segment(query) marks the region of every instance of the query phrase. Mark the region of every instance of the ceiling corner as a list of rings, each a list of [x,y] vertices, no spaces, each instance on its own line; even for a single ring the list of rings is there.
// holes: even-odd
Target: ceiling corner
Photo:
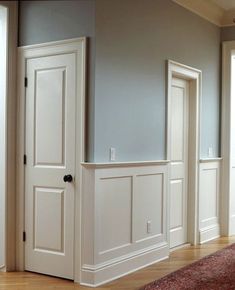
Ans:
[[[229,13],[227,11],[218,5],[212,0],[171,0],[174,2],[178,4],[196,14],[214,24],[220,27],[224,25],[222,24],[226,21],[228,21],[226,16],[225,18],[225,13]]]

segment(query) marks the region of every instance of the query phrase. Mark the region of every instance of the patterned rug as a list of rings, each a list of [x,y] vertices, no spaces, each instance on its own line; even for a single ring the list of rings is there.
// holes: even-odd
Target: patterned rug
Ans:
[[[235,244],[233,244],[225,248],[200,260],[182,268],[172,273],[141,288],[141,290],[182,290],[209,290],[213,289],[218,290],[235,290]]]

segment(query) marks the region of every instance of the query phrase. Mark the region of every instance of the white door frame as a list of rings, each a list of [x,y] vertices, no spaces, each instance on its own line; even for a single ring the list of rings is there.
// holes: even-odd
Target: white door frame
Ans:
[[[5,146],[6,150],[5,171],[5,261],[4,265],[0,265],[2,270],[9,271],[15,271],[15,227],[16,223],[15,214],[16,184],[15,156],[16,146],[16,76],[17,54],[17,42],[18,20],[18,1],[0,1],[0,5],[7,8],[7,35],[8,33],[7,42],[7,53],[6,88],[5,117],[5,134],[6,138]]]
[[[71,53],[76,53],[77,65],[77,92],[76,99],[77,103],[76,110],[76,168],[75,179],[77,183],[75,194],[75,222],[74,275],[74,282],[80,282],[81,256],[81,199],[82,177],[81,162],[84,162],[85,122],[85,75],[86,53],[86,38],[76,38],[67,40],[52,42],[41,44],[22,47],[18,47],[18,77],[17,84],[18,100],[17,133],[17,207],[17,232],[16,249],[17,253],[16,262],[17,262],[16,266],[17,270],[24,271],[24,243],[22,237],[25,223],[24,218],[25,210],[24,181],[25,183],[24,170],[25,138],[25,92],[24,79],[26,75],[26,71],[25,71],[27,59],[55,55]]]
[[[223,42],[222,63],[222,116],[221,139],[222,167],[221,174],[221,193],[223,193],[223,197],[221,199],[221,205],[220,209],[221,215],[221,234],[225,236],[234,235],[235,233],[235,216],[232,212],[231,204],[232,202],[232,197],[235,193],[232,193],[232,189],[231,185],[232,179],[231,173],[234,168],[234,160],[232,163],[231,140],[231,120],[232,88],[232,84],[231,80],[232,76],[232,57],[235,57],[235,41],[227,41]]]
[[[199,178],[200,135],[200,113],[201,91],[201,86],[202,72],[199,70],[176,62],[168,59],[167,64],[167,137],[167,143],[166,159],[171,160],[170,152],[171,136],[170,131],[171,133],[171,96],[172,78],[177,77],[189,81],[189,110],[190,114],[189,131],[189,142],[188,159],[189,163],[188,182],[188,222],[187,220],[188,228],[188,242],[194,245],[198,243],[199,239],[199,223],[198,219],[199,215],[198,196]],[[170,218],[170,199],[168,194],[168,234],[167,238],[168,244],[170,237],[170,226],[169,222]],[[168,189],[170,182],[170,174],[168,174]]]

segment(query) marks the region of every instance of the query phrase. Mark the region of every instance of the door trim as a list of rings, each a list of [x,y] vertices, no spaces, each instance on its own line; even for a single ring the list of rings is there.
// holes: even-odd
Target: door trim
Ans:
[[[221,212],[221,234],[227,236],[234,235],[235,231],[234,221],[235,217],[232,211],[231,205],[234,194],[232,191],[231,183],[232,181],[232,174],[231,174],[233,166],[232,154],[231,133],[231,118],[232,114],[231,110],[232,100],[232,82],[231,80],[233,75],[232,64],[232,57],[235,57],[235,41],[225,41],[222,45],[222,114],[221,137],[221,151],[223,160],[221,170],[221,192],[223,192],[223,198],[221,198],[221,204],[220,208]]]
[[[7,47],[7,67],[6,90],[7,94],[5,106],[5,131],[6,141],[5,148],[6,153],[5,170],[5,261],[4,265],[1,265],[1,271],[15,271],[15,236],[16,218],[15,214],[16,198],[16,157],[15,155],[16,147],[16,78],[17,52],[17,42],[18,20],[18,1],[1,1],[0,5],[7,8],[7,14],[8,21],[7,28],[8,32]]]
[[[188,242],[194,245],[199,242],[199,223],[198,219],[199,215],[198,196],[199,178],[200,135],[200,113],[201,91],[202,72],[199,70],[168,59],[167,64],[167,120],[166,118],[167,125],[166,142],[167,146],[166,151],[166,159],[171,161],[170,151],[171,135],[170,137],[171,127],[171,97],[172,78],[177,77],[189,81],[189,111],[191,116],[189,124],[189,141],[188,160],[190,169],[188,173],[188,219],[187,224],[188,238]],[[168,210],[168,223],[167,240],[170,245],[170,203],[169,193],[167,204]],[[169,192],[170,174],[168,174],[168,192]]]
[[[18,105],[17,118],[17,197],[16,201],[17,206],[16,219],[17,217],[16,245],[16,269],[22,271],[25,269],[24,264],[24,259],[25,255],[24,248],[24,243],[22,237],[25,223],[24,219],[25,209],[24,182],[25,184],[24,167],[25,141],[25,95],[24,78],[26,74],[25,67],[26,59],[70,53],[76,53],[77,65],[77,93],[76,97],[77,101],[76,116],[76,148],[80,148],[76,150],[76,168],[75,179],[81,181],[82,181],[82,175],[81,162],[84,162],[85,150],[85,77],[86,73],[85,69],[86,61],[86,38],[75,38],[77,39],[72,39],[47,43],[21,47],[18,48],[18,58],[17,101]],[[80,282],[81,256],[81,194],[82,182],[79,182],[75,192],[75,217],[74,266],[74,282]]]

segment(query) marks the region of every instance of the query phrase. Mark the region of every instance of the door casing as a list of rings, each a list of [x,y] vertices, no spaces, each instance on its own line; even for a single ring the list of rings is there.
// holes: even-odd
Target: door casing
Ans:
[[[4,235],[5,243],[5,255],[4,264],[0,271],[15,271],[15,236],[16,218],[15,214],[16,200],[16,158],[15,154],[16,150],[16,79],[17,53],[17,42],[18,20],[18,1],[1,1],[0,5],[7,8],[7,48],[7,56],[6,83],[6,96],[7,94],[5,105],[5,150],[6,154],[5,170],[5,190],[4,195],[5,202],[4,206],[5,216],[5,237]]]
[[[171,136],[170,134],[171,130],[171,100],[171,90],[173,77],[180,78],[189,81],[189,110],[190,114],[189,129],[189,135],[188,162],[189,166],[188,179],[188,205],[187,226],[188,242],[194,245],[198,243],[199,239],[199,223],[198,219],[199,215],[198,194],[199,182],[199,178],[200,134],[200,113],[201,91],[201,83],[202,73],[200,70],[169,60],[167,62],[167,125],[166,142],[167,146],[166,151],[166,159],[171,160],[170,152]],[[169,193],[168,195],[167,205],[168,219],[168,224],[167,239],[169,245],[170,243],[170,227],[169,223],[170,217],[170,204]],[[168,176],[168,193],[169,191],[170,180]]]
[[[85,140],[85,83],[86,45],[86,38],[76,38],[67,40],[52,42],[41,44],[22,47],[18,48],[18,69],[17,90],[18,96],[17,100],[18,104],[17,119],[17,170],[17,196],[16,200],[17,208],[16,216],[18,223],[16,234],[16,269],[22,271],[24,270],[24,243],[22,238],[23,236],[25,220],[24,219],[25,209],[24,205],[25,201],[24,192],[25,181],[24,172],[25,137],[25,92],[24,79],[26,74],[25,69],[25,64],[27,59],[70,53],[75,53],[77,61],[77,68],[76,117],[76,165],[75,180],[77,180],[77,184],[75,194],[75,217],[74,264],[74,282],[80,282],[81,254],[81,199],[82,175],[81,162],[84,162],[85,150],[84,146]]]
[[[234,199],[234,189],[233,178],[234,164],[232,134],[232,119],[233,111],[232,111],[234,102],[233,97],[234,89],[233,80],[235,72],[233,61],[235,57],[235,41],[233,40],[231,41],[224,41],[222,45],[222,105],[221,122],[222,120],[221,129],[221,150],[222,154],[221,183],[221,192],[223,192],[223,195],[220,201],[221,205],[220,207],[221,217],[221,234],[224,236],[230,236],[235,234],[235,216],[233,207]]]

